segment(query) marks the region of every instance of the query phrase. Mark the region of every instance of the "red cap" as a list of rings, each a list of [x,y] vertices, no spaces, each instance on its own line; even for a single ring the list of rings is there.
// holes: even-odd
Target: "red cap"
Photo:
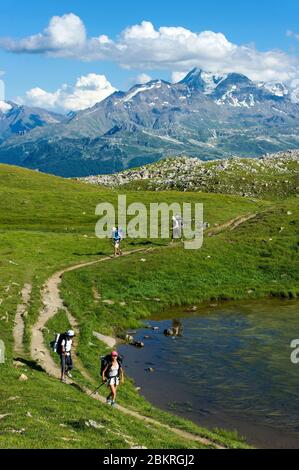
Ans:
[[[116,351],[112,351],[111,356],[114,357],[112,356],[118,357],[118,352]]]

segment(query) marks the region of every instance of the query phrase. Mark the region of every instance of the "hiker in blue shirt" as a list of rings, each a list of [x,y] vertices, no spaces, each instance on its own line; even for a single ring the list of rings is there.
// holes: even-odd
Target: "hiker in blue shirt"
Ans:
[[[122,231],[120,227],[114,227],[112,231],[112,234],[114,246],[114,256],[117,256],[122,255],[121,247],[120,246],[122,239]]]

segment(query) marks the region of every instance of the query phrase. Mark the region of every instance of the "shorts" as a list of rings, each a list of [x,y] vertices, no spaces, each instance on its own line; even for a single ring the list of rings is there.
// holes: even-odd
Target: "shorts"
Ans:
[[[110,377],[109,379],[108,377],[107,384],[108,386],[113,385],[118,386],[119,384],[119,377]]]

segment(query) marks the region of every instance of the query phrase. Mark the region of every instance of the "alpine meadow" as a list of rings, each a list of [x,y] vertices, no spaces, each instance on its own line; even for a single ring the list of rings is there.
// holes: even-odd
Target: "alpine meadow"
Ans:
[[[88,5],[78,0],[67,2],[14,2],[3,1],[0,11],[0,452],[31,450],[23,461],[47,455],[55,462],[85,462],[136,467],[152,457],[153,463],[191,466],[194,458],[212,459],[255,454],[255,449],[299,449],[298,412],[299,314],[299,87],[298,35],[294,19],[299,13],[297,2],[286,0],[284,9],[269,1],[240,5],[233,2],[206,4],[173,2],[138,4],[133,0],[106,5]]]

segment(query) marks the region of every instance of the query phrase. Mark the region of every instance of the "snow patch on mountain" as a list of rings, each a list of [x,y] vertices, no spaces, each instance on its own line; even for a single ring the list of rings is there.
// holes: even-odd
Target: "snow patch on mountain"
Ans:
[[[224,93],[222,97],[216,100],[215,101],[216,104],[221,106],[225,105],[229,105],[233,107],[245,107],[247,108],[255,106],[255,100],[253,95],[249,94],[245,99],[241,100],[236,96],[233,93],[237,91],[237,87],[236,85],[232,85],[228,91]]]
[[[201,76],[203,80],[205,83],[204,94],[208,94],[206,95],[212,94],[217,87],[221,82],[227,78],[227,75],[213,74],[214,73],[205,72],[201,72]]]
[[[287,88],[283,83],[265,82],[261,82],[256,85],[260,88],[263,88],[270,92],[273,95],[279,97],[283,97],[289,94],[289,90]]]
[[[123,98],[119,101],[119,103],[122,102],[122,103],[130,101],[133,97],[142,92],[148,91],[154,88],[159,89],[157,88],[161,88],[161,82],[154,82],[156,83],[148,82],[150,83],[140,86],[136,87]]]

